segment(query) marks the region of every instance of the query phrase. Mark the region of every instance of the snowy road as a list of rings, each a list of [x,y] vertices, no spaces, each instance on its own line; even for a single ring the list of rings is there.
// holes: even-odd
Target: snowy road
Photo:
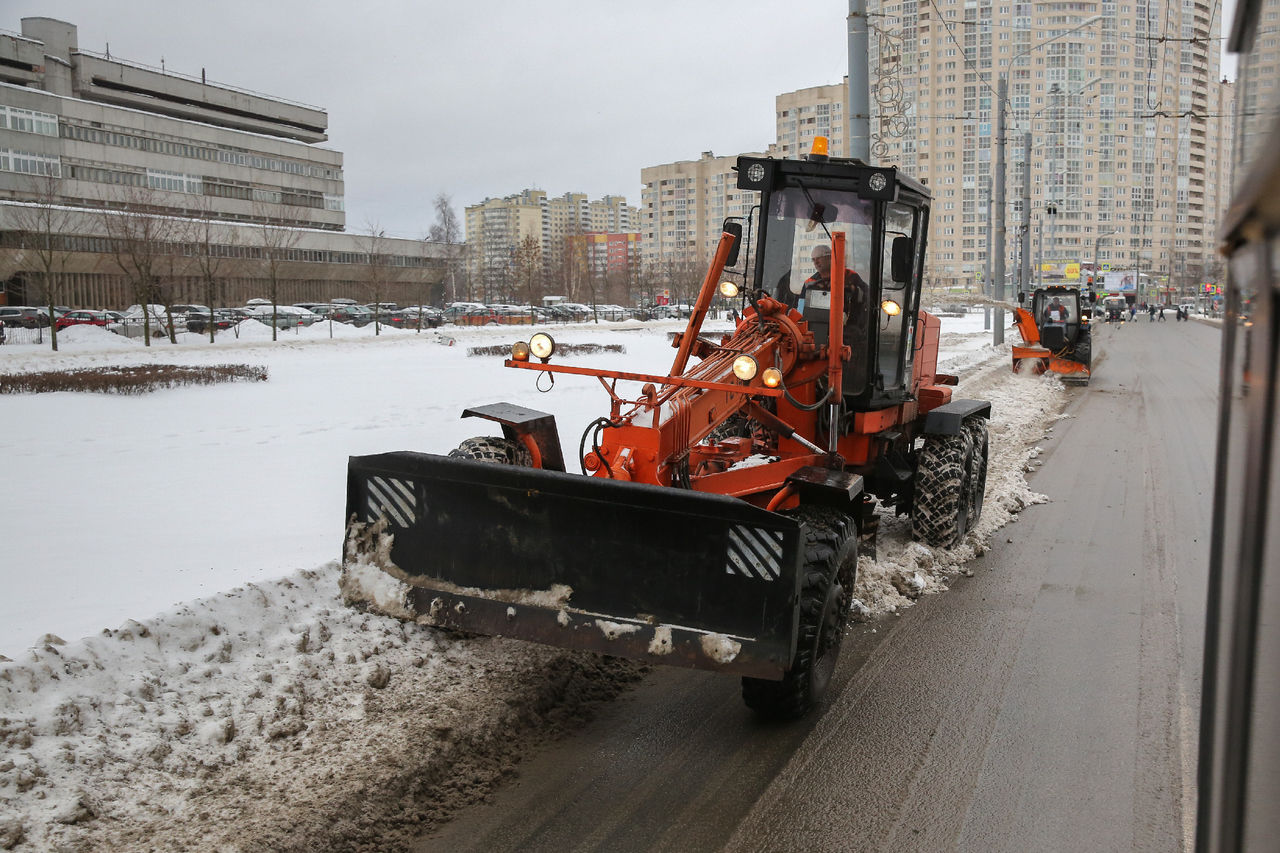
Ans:
[[[1202,324],[1100,326],[1097,368],[1092,387],[1067,391],[1067,415],[1043,443],[1031,485],[1051,502],[1027,508],[947,594],[854,630],[837,674],[838,694],[822,718],[794,727],[762,726],[741,708],[736,683],[702,673],[654,672],[579,735],[524,763],[519,778],[418,845],[415,850],[973,850],[1184,850],[1192,812],[1196,726],[1211,487],[1219,330]]]

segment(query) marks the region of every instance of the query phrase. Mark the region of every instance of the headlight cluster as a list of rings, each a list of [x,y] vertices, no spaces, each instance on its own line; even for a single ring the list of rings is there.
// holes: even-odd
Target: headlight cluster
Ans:
[[[722,280],[719,285],[719,293],[724,297],[730,299],[737,297],[739,293],[739,288],[737,284],[730,280]]]
[[[513,361],[529,361],[531,355],[546,363],[555,351],[555,343],[551,336],[545,333],[537,333],[531,337],[528,342],[520,341],[513,344],[511,350],[511,356]]]

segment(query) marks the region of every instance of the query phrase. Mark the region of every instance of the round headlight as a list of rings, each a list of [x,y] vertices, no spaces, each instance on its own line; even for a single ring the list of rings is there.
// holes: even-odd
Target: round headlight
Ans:
[[[555,344],[551,336],[545,333],[537,333],[530,338],[529,347],[532,354],[540,359],[545,360],[549,358],[555,351]]]
[[[881,305],[882,311],[889,316],[898,316],[901,312],[901,306],[896,302],[892,300],[884,300]]]
[[[782,372],[776,367],[770,367],[765,369],[761,375],[762,383],[769,388],[776,388],[780,386],[782,382]]]
[[[514,361],[528,361],[530,356],[530,347],[528,343],[521,341],[513,343],[511,350],[511,356]]]
[[[738,286],[735,282],[728,280],[724,280],[719,285],[719,293],[726,298],[733,298],[737,296],[739,292]]]
[[[759,183],[765,178],[765,170],[762,164],[757,162],[750,165],[747,171],[747,178],[753,183]]]
[[[868,185],[870,189],[876,192],[881,192],[887,187],[887,179],[883,173],[879,172],[875,172],[868,178]]]
[[[755,377],[758,369],[757,361],[751,356],[747,355],[740,355],[734,361],[732,367],[733,372],[736,377],[743,381],[748,381]]]

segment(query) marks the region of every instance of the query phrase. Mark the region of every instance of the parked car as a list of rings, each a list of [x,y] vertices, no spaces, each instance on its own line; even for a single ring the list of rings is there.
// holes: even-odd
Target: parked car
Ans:
[[[161,304],[149,304],[145,306],[135,304],[128,307],[121,322],[124,333],[127,337],[138,337],[144,335],[144,330],[148,325],[152,337],[163,337],[167,335],[169,316],[166,306]],[[182,328],[181,323],[175,323],[175,332]]]
[[[440,326],[443,322],[443,314],[438,308],[423,306],[420,311],[418,307],[409,307],[393,313],[388,316],[385,322],[389,325],[399,328],[411,329],[424,328],[434,328]],[[421,321],[418,319],[421,314]]]
[[[189,313],[186,318],[186,326],[189,331],[195,333],[204,333],[208,331],[211,317],[215,329],[220,330],[232,328],[245,318],[236,313],[240,309],[215,309],[210,313]]]
[[[248,309],[254,318],[268,325],[272,324],[273,313],[275,317],[275,323],[278,328],[290,328],[300,326],[309,326],[321,319],[319,315],[306,309],[289,305],[249,304]]]
[[[380,315],[395,313],[399,308],[398,304],[393,302],[382,302],[380,303],[369,303],[364,306],[372,312],[375,312]]]
[[[456,302],[451,304],[442,312],[445,322],[461,325],[484,325],[497,322],[497,316],[489,307],[479,303]]]
[[[48,327],[49,322],[47,309],[43,311],[37,307],[27,306],[0,306],[0,322],[11,328],[35,328]]]
[[[615,304],[604,304],[596,306],[596,311],[599,318],[603,320],[618,321],[630,319],[631,315],[631,310]]]
[[[327,305],[317,305],[312,311],[322,320],[328,319],[337,322],[342,322],[357,327],[362,327],[374,321],[374,313],[364,306],[353,304],[329,304]]]
[[[56,328],[60,330],[76,325],[92,325],[105,328],[119,323],[118,319],[110,312],[84,309],[71,311],[59,317],[55,323]]]
[[[55,323],[61,317],[73,310],[73,309],[67,306],[53,306],[52,311]],[[46,305],[34,306],[47,320],[50,313],[50,306]]]

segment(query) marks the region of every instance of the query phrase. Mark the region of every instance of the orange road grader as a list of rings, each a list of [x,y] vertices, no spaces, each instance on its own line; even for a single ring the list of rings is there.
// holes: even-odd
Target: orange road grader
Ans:
[[[930,200],[928,188],[893,169],[811,154],[806,160],[739,157],[738,188],[759,194],[759,204],[745,220],[728,220],[667,375],[633,373],[560,363],[551,337],[543,332],[514,344],[506,368],[546,374],[597,376],[610,401],[608,412],[589,425],[578,443],[579,474],[567,470],[554,415],[503,402],[470,408],[461,415],[490,421],[496,434],[469,439],[447,455],[398,451],[349,459],[343,586],[348,599],[394,615],[439,627],[740,675],[746,704],[768,718],[798,718],[818,703],[832,674],[850,608],[860,553],[874,556],[879,510],[910,515],[914,537],[934,546],[952,547],[978,522],[985,488],[990,402],[951,398],[957,377],[936,373],[940,321],[919,307]],[[717,291],[738,302],[737,328],[716,341],[701,328]],[[758,250],[743,251],[744,223]]]
[[[1056,373],[1064,383],[1088,385],[1091,374],[1091,335],[1090,316],[1093,307],[1082,298],[1080,288],[1064,286],[1050,286],[1036,289],[1032,294],[1030,307],[1022,307],[1027,295],[1021,291],[1018,295],[1020,306],[1015,311],[1015,323],[1025,344],[1011,347],[1014,372]]]

